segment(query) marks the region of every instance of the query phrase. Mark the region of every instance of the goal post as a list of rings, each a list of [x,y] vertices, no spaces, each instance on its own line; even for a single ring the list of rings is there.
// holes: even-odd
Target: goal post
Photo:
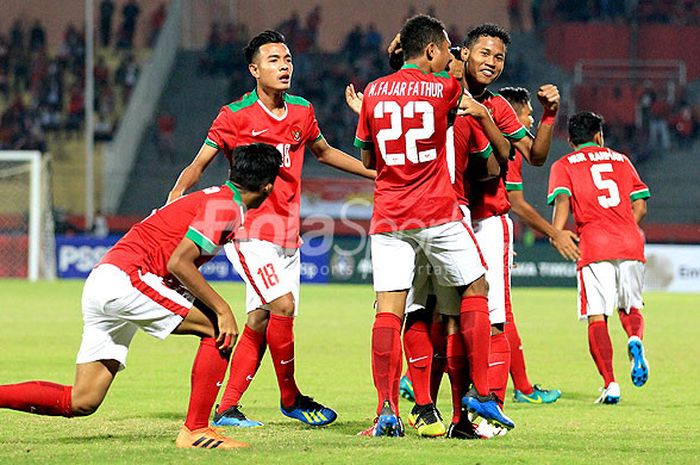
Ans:
[[[41,278],[51,279],[55,277],[55,244],[52,199],[50,177],[50,156],[37,151],[0,151],[0,228],[0,277],[24,278],[35,281]]]

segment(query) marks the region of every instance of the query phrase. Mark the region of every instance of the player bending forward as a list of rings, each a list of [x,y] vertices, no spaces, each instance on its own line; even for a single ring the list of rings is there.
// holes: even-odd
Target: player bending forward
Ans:
[[[474,240],[463,223],[444,157],[448,113],[458,105],[462,92],[459,82],[444,71],[450,61],[449,41],[441,21],[428,16],[420,15],[407,20],[400,34],[405,64],[398,72],[371,82],[365,89],[355,144],[360,148],[364,165],[377,168],[373,214],[370,228],[374,284],[377,296],[376,315],[372,333],[372,370],[378,397],[376,422],[364,434],[376,436],[399,436],[403,434],[403,426],[398,414],[398,394],[402,355],[400,334],[405,310],[407,293],[412,284],[417,254],[424,254],[439,276],[441,284],[458,288],[461,299],[460,311],[461,331],[469,358],[474,389],[468,395],[472,406],[484,417],[510,427],[514,426],[511,420],[503,415],[489,390],[487,382],[489,326],[484,271]],[[437,422],[434,405],[430,404],[416,421]]]
[[[228,157],[235,146],[253,142],[264,142],[275,146],[282,155],[282,164],[271,198],[257,211],[249,215],[244,234],[239,234],[236,241],[226,246],[226,255],[246,283],[247,319],[240,341],[233,354],[229,379],[214,419],[214,426],[257,427],[263,423],[246,418],[238,403],[255,376],[265,351],[269,347],[280,391],[281,414],[313,426],[322,426],[333,422],[337,416],[335,411],[300,393],[295,380],[294,321],[298,312],[300,272],[300,221],[301,179],[305,148],[309,148],[320,162],[341,170],[373,179],[375,172],[364,168],[359,160],[330,146],[320,131],[312,105],[306,99],[288,94],[293,72],[292,57],[283,35],[275,31],[265,31],[252,38],[244,50],[249,71],[256,81],[256,88],[239,100],[223,107],[212,124],[205,142],[193,162],[183,171],[170,195],[169,200],[175,199],[198,181],[203,171],[221,150]]]
[[[238,147],[232,154],[230,178],[226,184],[193,193],[156,211],[135,226],[109,251],[92,271],[85,282],[82,298],[84,326],[82,342],[77,357],[75,384],[71,386],[39,381],[0,386],[0,407],[44,415],[69,417],[90,415],[96,411],[104,399],[116,374],[125,367],[130,343],[138,328],[162,340],[170,334],[192,334],[202,338],[192,369],[190,398],[186,421],[176,440],[176,447],[186,448],[231,449],[248,445],[225,437],[208,427],[209,417],[227,368],[230,352],[238,335],[237,324],[229,306],[198,271],[198,267],[209,260],[228,242],[243,223],[246,210],[258,207],[269,195],[278,172],[281,159],[279,152],[266,143]]]
[[[551,167],[547,203],[554,204],[553,225],[562,231],[572,211],[580,240],[580,258],[578,262],[578,319],[588,321],[588,336],[590,352],[604,382],[604,388],[596,403],[615,404],[621,399],[620,386],[615,380],[612,363],[613,351],[607,325],[608,318],[616,307],[623,327],[629,338],[627,347],[632,366],[631,377],[634,385],[640,387],[647,382],[649,370],[642,343],[644,326],[644,318],[640,311],[643,305],[642,292],[645,259],[643,234],[638,225],[647,212],[646,200],[650,197],[649,189],[641,180],[630,160],[624,155],[605,147],[602,127],[604,118],[592,112],[580,112],[571,117],[568,124],[569,143],[575,150],[555,162]]]

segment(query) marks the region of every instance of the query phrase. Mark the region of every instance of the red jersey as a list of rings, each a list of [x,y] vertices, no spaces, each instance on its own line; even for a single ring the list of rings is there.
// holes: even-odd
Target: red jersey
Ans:
[[[469,206],[470,179],[468,173],[469,156],[488,158],[493,151],[488,138],[481,127],[480,123],[470,116],[458,116],[455,120],[454,125],[449,128],[447,132],[446,152],[448,168],[453,185],[460,205]]]
[[[425,73],[412,64],[406,64],[397,72],[369,83],[366,88],[354,145],[363,149],[373,149],[376,156],[377,176],[375,182],[373,214],[369,234],[426,227],[442,224],[459,219],[456,196],[450,182],[448,168],[445,162],[445,143],[449,111],[457,106],[462,93],[460,83],[446,72],[434,73]]]
[[[521,153],[516,149],[514,149],[514,158],[508,162],[508,166],[505,179],[505,188],[507,192],[514,191],[522,191],[523,189],[522,169],[523,157]]]
[[[472,218],[476,220],[490,217],[503,215],[509,212],[510,206],[506,189],[506,177],[510,167],[510,162],[501,166],[501,173],[499,177],[483,182],[475,183],[471,193],[470,203],[472,212]],[[506,137],[512,140],[520,140],[529,133],[519,120],[515,111],[508,101],[500,95],[491,92],[487,89],[477,100],[487,108],[497,126]]]
[[[128,274],[138,271],[145,273],[149,272],[161,277],[166,281],[177,282],[167,269],[167,264],[174,250],[184,237],[189,238],[199,246],[203,252],[194,262],[198,267],[210,260],[224,244],[230,241],[243,222],[244,210],[239,191],[230,181],[219,187],[212,187],[186,195],[167,205],[156,210],[149,216],[132,227],[104,256],[98,264],[112,264]]]
[[[580,240],[581,257],[578,263],[579,268],[598,261],[621,259],[644,261],[644,241],[642,233],[634,218],[631,205],[634,200],[650,198],[649,189],[641,180],[632,163],[625,155],[592,143],[580,145],[577,150],[564,156],[553,164],[550,171],[548,194],[548,203],[553,204],[558,194],[565,194],[571,197],[571,207]]]
[[[312,105],[303,98],[286,94],[284,96],[286,111],[284,116],[278,117],[268,110],[253,90],[239,100],[221,108],[208,133],[205,143],[224,152],[225,156],[230,159],[231,153],[236,146],[254,143],[267,143],[277,148],[282,156],[282,164],[272,192],[262,205],[248,214],[245,230],[237,236],[270,241],[283,247],[294,248],[299,246],[300,222],[301,180],[305,146],[322,138]]]

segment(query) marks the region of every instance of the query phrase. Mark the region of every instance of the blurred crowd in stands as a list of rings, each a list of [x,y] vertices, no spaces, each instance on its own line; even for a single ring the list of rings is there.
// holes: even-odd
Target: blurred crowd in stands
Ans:
[[[38,19],[28,25],[25,18],[17,18],[9,31],[0,31],[0,149],[30,149],[45,150],[47,133],[77,138],[83,126],[85,115],[84,89],[85,81],[85,39],[84,28],[71,24],[66,25],[62,38],[56,47],[49,47],[45,29]],[[115,6],[113,0],[101,0],[98,7],[96,51],[94,71],[95,87],[95,136],[97,140],[107,140],[111,138],[121,111],[137,81],[139,70],[138,55],[139,48],[134,42],[140,11],[138,0],[130,0],[123,5],[120,20],[116,29]],[[153,44],[165,18],[165,5],[161,4],[151,15],[148,22],[147,47]]]
[[[550,14],[555,19],[566,21],[584,22],[594,20],[621,21],[643,23],[668,23],[676,25],[700,25],[700,3],[696,0],[533,0],[533,12],[536,8],[539,14]],[[519,3],[519,0],[511,0],[511,2]]]

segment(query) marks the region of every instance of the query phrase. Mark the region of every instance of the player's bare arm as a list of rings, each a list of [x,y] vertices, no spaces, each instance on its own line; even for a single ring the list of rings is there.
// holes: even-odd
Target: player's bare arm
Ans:
[[[376,160],[374,152],[370,150],[362,149],[361,152],[361,156],[362,164],[368,169],[372,169],[372,170],[376,169]]]
[[[579,240],[578,236],[573,232],[565,229],[561,230],[554,227],[539,214],[525,198],[523,191],[508,191],[508,197],[512,211],[528,226],[538,232],[547,236],[552,245],[565,259],[574,261],[578,260],[580,253],[577,244]]]
[[[479,122],[491,144],[494,151],[495,158],[498,163],[503,163],[507,162],[510,155],[511,145],[507,138],[501,132],[493,120],[487,108],[476,100],[465,90],[460,102],[458,114],[463,115],[470,115],[475,118]]]
[[[360,114],[362,103],[364,96],[362,92],[357,92],[354,87],[355,86],[351,83],[346,86],[345,93],[345,97],[346,103],[351,110],[358,115]]]
[[[369,169],[359,160],[348,154],[329,145],[325,138],[321,138],[308,146],[312,152],[321,163],[331,166],[337,169],[369,179],[374,180],[377,172],[373,169]]]
[[[643,220],[647,213],[647,203],[646,199],[637,199],[632,202],[632,210],[634,218],[637,224],[640,224],[642,220]]]
[[[195,185],[201,177],[203,172],[218,153],[218,149],[205,144],[203,144],[193,161],[181,172],[174,186],[171,190],[167,199],[167,204],[184,195],[186,191]]]
[[[233,348],[239,333],[235,318],[228,304],[207,282],[196,266],[195,261],[201,254],[200,250],[194,242],[187,238],[183,238],[172,254],[167,265],[169,271],[198,299],[216,313],[218,328],[217,344],[220,350],[229,350]]]
[[[571,204],[569,196],[565,194],[558,194],[555,198],[552,223],[553,227],[559,230],[564,230],[568,219],[571,208]]]
[[[513,145],[522,153],[524,158],[533,166],[542,166],[546,161],[550,148],[553,134],[554,120],[559,107],[560,99],[560,95],[557,87],[552,84],[545,84],[540,87],[537,94],[537,97],[544,110],[544,114],[534,138],[529,134],[518,141],[513,142]]]

